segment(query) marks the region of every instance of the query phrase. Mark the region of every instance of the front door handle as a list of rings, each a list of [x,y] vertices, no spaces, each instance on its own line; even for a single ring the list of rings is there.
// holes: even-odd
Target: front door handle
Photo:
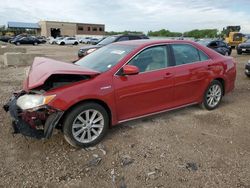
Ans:
[[[171,73],[167,72],[164,77],[165,78],[169,78],[173,76],[173,73]]]

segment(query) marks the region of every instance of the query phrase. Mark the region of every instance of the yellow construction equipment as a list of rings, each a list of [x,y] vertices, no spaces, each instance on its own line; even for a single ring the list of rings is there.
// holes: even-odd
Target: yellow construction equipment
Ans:
[[[241,27],[239,26],[228,26],[225,28],[223,28],[223,33],[224,31],[225,35],[224,37],[226,42],[227,42],[229,46],[233,47],[237,47],[238,45],[248,39],[246,37],[245,39],[244,33],[243,35],[240,31]]]

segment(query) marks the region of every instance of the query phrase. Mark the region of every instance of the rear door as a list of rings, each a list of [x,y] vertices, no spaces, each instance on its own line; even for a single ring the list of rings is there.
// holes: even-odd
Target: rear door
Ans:
[[[168,108],[172,107],[173,97],[174,69],[170,68],[169,55],[169,51],[165,45],[161,46],[156,46],[148,48],[144,50],[132,59],[128,64],[133,65],[139,67],[140,73],[136,75],[132,75],[124,76],[118,73],[114,78],[115,94],[118,120],[120,121],[156,112]]]
[[[211,61],[209,57],[203,52],[198,49],[192,45],[188,44],[173,44],[171,45],[175,61],[175,69],[174,92],[174,96],[175,106],[186,105],[200,100],[208,84],[208,77],[210,73],[209,68]]]

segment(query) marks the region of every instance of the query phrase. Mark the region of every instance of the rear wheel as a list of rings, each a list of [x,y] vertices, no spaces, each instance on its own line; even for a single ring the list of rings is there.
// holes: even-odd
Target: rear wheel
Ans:
[[[218,107],[221,101],[223,94],[223,88],[222,83],[217,80],[213,80],[207,89],[204,94],[203,101],[201,105],[204,108],[208,110],[212,110]]]
[[[241,50],[237,50],[237,54],[240,55],[242,54],[242,51]]]
[[[84,103],[84,104],[76,106],[75,108],[68,113],[64,122],[63,126],[63,130],[64,136],[67,142],[73,146],[78,147],[87,147],[95,145],[101,141],[105,135],[108,129],[109,125],[109,117],[107,112],[104,107],[96,103]]]
[[[60,45],[65,45],[65,43],[63,42],[61,42]]]
[[[34,42],[33,45],[38,45],[38,43],[36,42]]]
[[[20,43],[21,42],[16,42],[16,46],[17,44],[19,47]]]
[[[75,42],[74,45],[78,45],[78,42]]]

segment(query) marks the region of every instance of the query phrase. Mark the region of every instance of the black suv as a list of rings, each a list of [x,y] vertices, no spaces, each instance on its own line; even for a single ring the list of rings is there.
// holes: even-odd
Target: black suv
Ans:
[[[110,36],[101,41],[96,45],[87,46],[85,47],[81,47],[79,51],[78,52],[78,56],[79,58],[83,57],[100,48],[111,43],[122,41],[133,40],[145,39],[149,39],[148,37],[144,35],[132,34],[123,34],[119,35],[116,35]]]
[[[231,54],[232,49],[231,48],[228,44],[220,40],[213,40],[206,39],[197,41],[199,44],[209,47],[207,48],[210,48],[219,53],[226,56],[230,56]]]

